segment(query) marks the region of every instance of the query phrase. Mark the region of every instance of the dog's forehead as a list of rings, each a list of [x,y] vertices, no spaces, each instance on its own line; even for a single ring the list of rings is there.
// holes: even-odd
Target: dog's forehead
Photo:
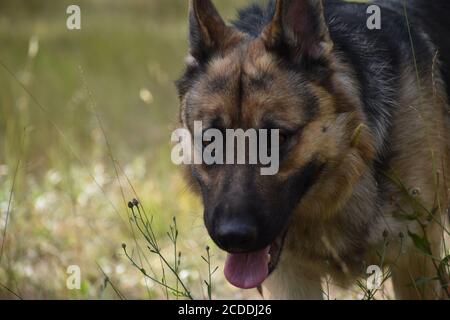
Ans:
[[[298,110],[305,104],[307,89],[307,84],[300,86],[298,84],[303,82],[300,75],[282,67],[279,58],[273,53],[267,51],[263,43],[258,40],[253,40],[214,58],[209,62],[191,95],[193,99],[191,104],[194,109],[191,113],[191,119],[220,119],[224,126],[251,127],[261,127],[266,125],[266,119],[271,118],[293,122],[301,122],[303,112]]]
[[[275,56],[266,50],[261,41],[255,40],[248,43],[241,45],[225,55],[218,56],[209,63],[207,70],[207,75],[208,81],[215,82],[227,82],[231,86],[235,85],[235,81],[242,81],[244,85],[251,85],[256,83],[262,86],[263,82],[270,82],[273,78],[278,69]]]
[[[210,91],[209,93],[222,94],[224,99],[228,99],[237,95],[244,95],[247,97],[263,97],[265,92],[278,84],[283,77],[273,56],[269,53],[261,49],[256,49],[253,45],[248,45],[237,49],[230,53],[212,60],[209,64],[206,74],[205,83]],[[276,77],[277,82],[274,81]]]

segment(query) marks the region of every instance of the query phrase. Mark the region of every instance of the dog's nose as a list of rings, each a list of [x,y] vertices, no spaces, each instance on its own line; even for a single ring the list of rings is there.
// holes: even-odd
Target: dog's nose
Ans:
[[[229,252],[234,253],[247,252],[252,250],[255,245],[258,236],[256,227],[237,221],[229,221],[231,222],[222,223],[218,226],[217,231],[217,244],[223,249]]]

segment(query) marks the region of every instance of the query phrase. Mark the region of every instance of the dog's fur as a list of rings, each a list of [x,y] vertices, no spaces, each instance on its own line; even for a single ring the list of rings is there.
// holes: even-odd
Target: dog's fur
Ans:
[[[379,253],[385,252],[384,264],[393,268],[392,280],[397,298],[438,298],[443,292],[438,281],[429,281],[422,285],[414,284],[416,279],[436,276],[432,260],[417,250],[408,234],[424,235],[419,222],[426,224],[425,232],[434,255],[440,256],[442,248],[442,226],[449,204],[450,113],[447,99],[450,94],[450,2],[446,0],[409,0],[405,11],[401,1],[393,0],[380,1],[382,24],[381,30],[369,30],[366,25],[368,4],[347,3],[336,0],[271,0],[266,8],[254,5],[240,12],[239,19],[231,26],[225,25],[210,0],[192,0],[190,6],[190,53],[185,74],[177,83],[181,102],[180,125],[192,131],[194,121],[200,120],[214,128],[280,128],[285,140],[281,153],[281,171],[274,177],[259,176],[253,166],[220,166],[193,165],[188,167],[188,175],[204,199],[205,223],[212,237],[222,249],[236,253],[261,249],[287,230],[278,265],[265,284],[272,298],[309,299],[322,298],[321,282],[328,274],[339,286],[349,286],[365,273],[367,266],[380,264]],[[241,245],[232,239],[222,239],[216,230],[231,219],[253,223],[257,227],[256,238]],[[405,218],[405,214],[416,214],[417,219]]]

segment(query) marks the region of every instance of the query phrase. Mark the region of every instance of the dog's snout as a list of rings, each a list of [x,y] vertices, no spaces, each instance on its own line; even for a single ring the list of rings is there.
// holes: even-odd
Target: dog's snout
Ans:
[[[267,245],[264,230],[265,221],[263,212],[258,205],[259,201],[251,201],[236,192],[229,192],[223,197],[220,202],[211,206],[205,210],[205,221],[209,234],[214,241],[221,249],[231,253],[247,253],[262,249]]]
[[[252,248],[255,244],[258,238],[258,233],[256,227],[249,224],[234,220],[224,223],[218,224],[216,233],[217,237],[216,240],[219,246],[223,248],[229,252],[244,252]]]

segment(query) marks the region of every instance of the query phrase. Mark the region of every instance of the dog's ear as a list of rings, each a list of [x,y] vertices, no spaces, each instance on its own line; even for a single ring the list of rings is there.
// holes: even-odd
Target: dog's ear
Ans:
[[[224,50],[241,39],[242,34],[235,29],[227,26],[217,11],[211,0],[190,0],[189,9],[189,27],[190,49],[190,55],[195,59],[197,63],[201,63],[209,58],[213,54]]]
[[[290,58],[295,60],[304,57],[315,60],[326,58],[331,53],[333,46],[325,20],[322,0],[276,0],[274,16],[263,32],[262,37],[268,49],[278,49],[287,50]]]

